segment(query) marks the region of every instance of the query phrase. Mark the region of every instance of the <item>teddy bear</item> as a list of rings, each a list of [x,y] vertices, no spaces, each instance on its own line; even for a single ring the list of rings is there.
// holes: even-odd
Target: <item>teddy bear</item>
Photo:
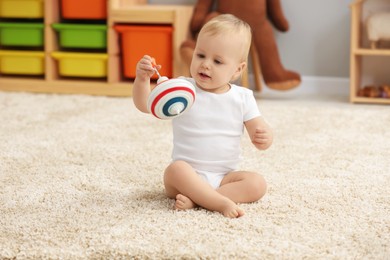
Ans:
[[[257,51],[263,77],[264,81],[269,88],[277,90],[288,90],[297,87],[301,82],[301,77],[297,72],[286,70],[281,62],[271,23],[280,31],[285,32],[289,30],[289,24],[283,13],[282,6],[280,0],[246,0],[242,1],[234,0],[225,0],[221,1],[209,0],[198,0],[195,5],[190,22],[190,38],[182,43],[180,47],[180,53],[185,63],[189,66],[196,43],[196,37],[203,25],[209,20],[217,15],[227,13],[232,14],[245,21],[251,26],[253,34],[253,43]]]

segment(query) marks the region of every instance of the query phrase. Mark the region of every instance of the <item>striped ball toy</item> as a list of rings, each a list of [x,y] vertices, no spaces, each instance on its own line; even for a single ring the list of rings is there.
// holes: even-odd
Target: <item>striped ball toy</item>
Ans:
[[[173,118],[179,116],[187,110],[192,106],[195,100],[196,95],[195,88],[190,82],[184,79],[169,79],[166,77],[160,77],[157,82],[157,85],[152,90],[149,96],[147,104],[149,112],[150,112],[156,117],[164,120]]]

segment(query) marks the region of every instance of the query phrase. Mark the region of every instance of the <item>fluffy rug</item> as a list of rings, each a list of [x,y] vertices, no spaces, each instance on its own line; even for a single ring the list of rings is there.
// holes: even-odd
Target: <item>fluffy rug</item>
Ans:
[[[259,202],[241,205],[247,215],[238,219],[226,219],[220,214],[201,209],[179,212],[172,210],[173,201],[165,197],[162,180],[163,170],[170,160],[171,140],[170,122],[158,120],[135,110],[131,98],[121,98],[13,93],[0,93],[0,258],[67,259],[101,258],[226,259],[303,259],[389,259],[390,249],[390,107],[383,105],[358,105],[339,100],[313,101],[298,99],[276,99],[258,100],[259,107],[275,129],[275,143],[268,151],[257,151],[244,135],[242,168],[262,172],[268,183],[268,194]]]

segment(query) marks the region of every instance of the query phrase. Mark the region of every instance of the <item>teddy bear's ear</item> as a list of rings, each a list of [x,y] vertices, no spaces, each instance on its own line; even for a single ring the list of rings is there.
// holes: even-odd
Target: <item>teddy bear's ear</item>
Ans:
[[[275,27],[277,29],[280,31],[285,32],[289,30],[289,24],[283,12],[282,6],[280,0],[267,0],[267,15],[270,20]]]

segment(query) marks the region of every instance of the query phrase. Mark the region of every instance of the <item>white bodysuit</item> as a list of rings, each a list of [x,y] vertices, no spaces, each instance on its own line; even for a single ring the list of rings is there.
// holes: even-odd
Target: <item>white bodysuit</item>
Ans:
[[[240,161],[241,147],[241,137],[244,131],[244,122],[260,116],[256,101],[251,90],[232,84],[228,92],[221,94],[216,94],[204,91],[196,87],[196,98],[192,107],[180,116],[172,119],[173,131],[173,148],[172,157],[173,161],[182,160],[190,164],[197,172],[201,176],[215,188],[219,187],[222,178],[229,172],[236,170]],[[183,78],[189,81],[196,86],[196,82],[191,78]]]

